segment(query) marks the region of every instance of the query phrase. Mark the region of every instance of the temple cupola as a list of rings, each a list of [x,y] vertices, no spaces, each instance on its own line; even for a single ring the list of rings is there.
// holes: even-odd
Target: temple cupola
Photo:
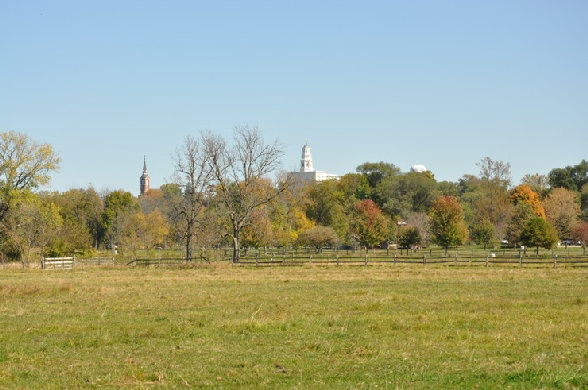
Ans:
[[[314,170],[313,166],[313,162],[311,154],[310,147],[307,142],[306,142],[302,149],[301,161],[300,172],[313,172]]]

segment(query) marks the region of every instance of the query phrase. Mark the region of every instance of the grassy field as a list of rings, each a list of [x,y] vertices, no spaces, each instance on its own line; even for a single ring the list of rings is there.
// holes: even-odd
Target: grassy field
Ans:
[[[541,269],[403,266],[234,268],[222,263],[206,268],[192,269],[131,268],[82,268],[71,271],[0,269],[0,388],[159,387],[186,387],[409,388],[588,388],[588,268]]]

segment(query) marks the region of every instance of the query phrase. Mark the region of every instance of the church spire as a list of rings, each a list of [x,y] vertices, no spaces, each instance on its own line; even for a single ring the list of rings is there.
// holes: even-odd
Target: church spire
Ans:
[[[147,169],[146,162],[146,156],[144,156],[144,160],[143,173],[140,178],[140,195],[144,195],[149,191],[150,187],[150,180]]]

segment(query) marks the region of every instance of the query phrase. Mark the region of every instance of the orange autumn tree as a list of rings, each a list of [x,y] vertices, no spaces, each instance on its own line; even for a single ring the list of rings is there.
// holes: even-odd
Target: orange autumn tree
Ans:
[[[516,187],[512,190],[509,198],[515,206],[521,203],[525,203],[530,206],[534,214],[544,219],[545,219],[545,212],[538,195],[526,184],[523,184]]]
[[[359,239],[360,243],[366,247],[366,251],[371,247],[381,243],[387,238],[388,232],[388,225],[386,219],[377,205],[371,199],[365,199],[356,203],[354,207],[354,217],[352,223],[352,233]]]

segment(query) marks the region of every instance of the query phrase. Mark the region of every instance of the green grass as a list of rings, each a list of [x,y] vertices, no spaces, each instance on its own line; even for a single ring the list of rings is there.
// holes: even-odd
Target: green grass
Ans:
[[[588,268],[551,269],[463,268],[433,266],[425,269],[417,266],[236,268],[221,264],[199,269],[113,268],[85,268],[72,271],[0,270],[0,388],[158,387],[181,387],[416,388],[588,388]]]

